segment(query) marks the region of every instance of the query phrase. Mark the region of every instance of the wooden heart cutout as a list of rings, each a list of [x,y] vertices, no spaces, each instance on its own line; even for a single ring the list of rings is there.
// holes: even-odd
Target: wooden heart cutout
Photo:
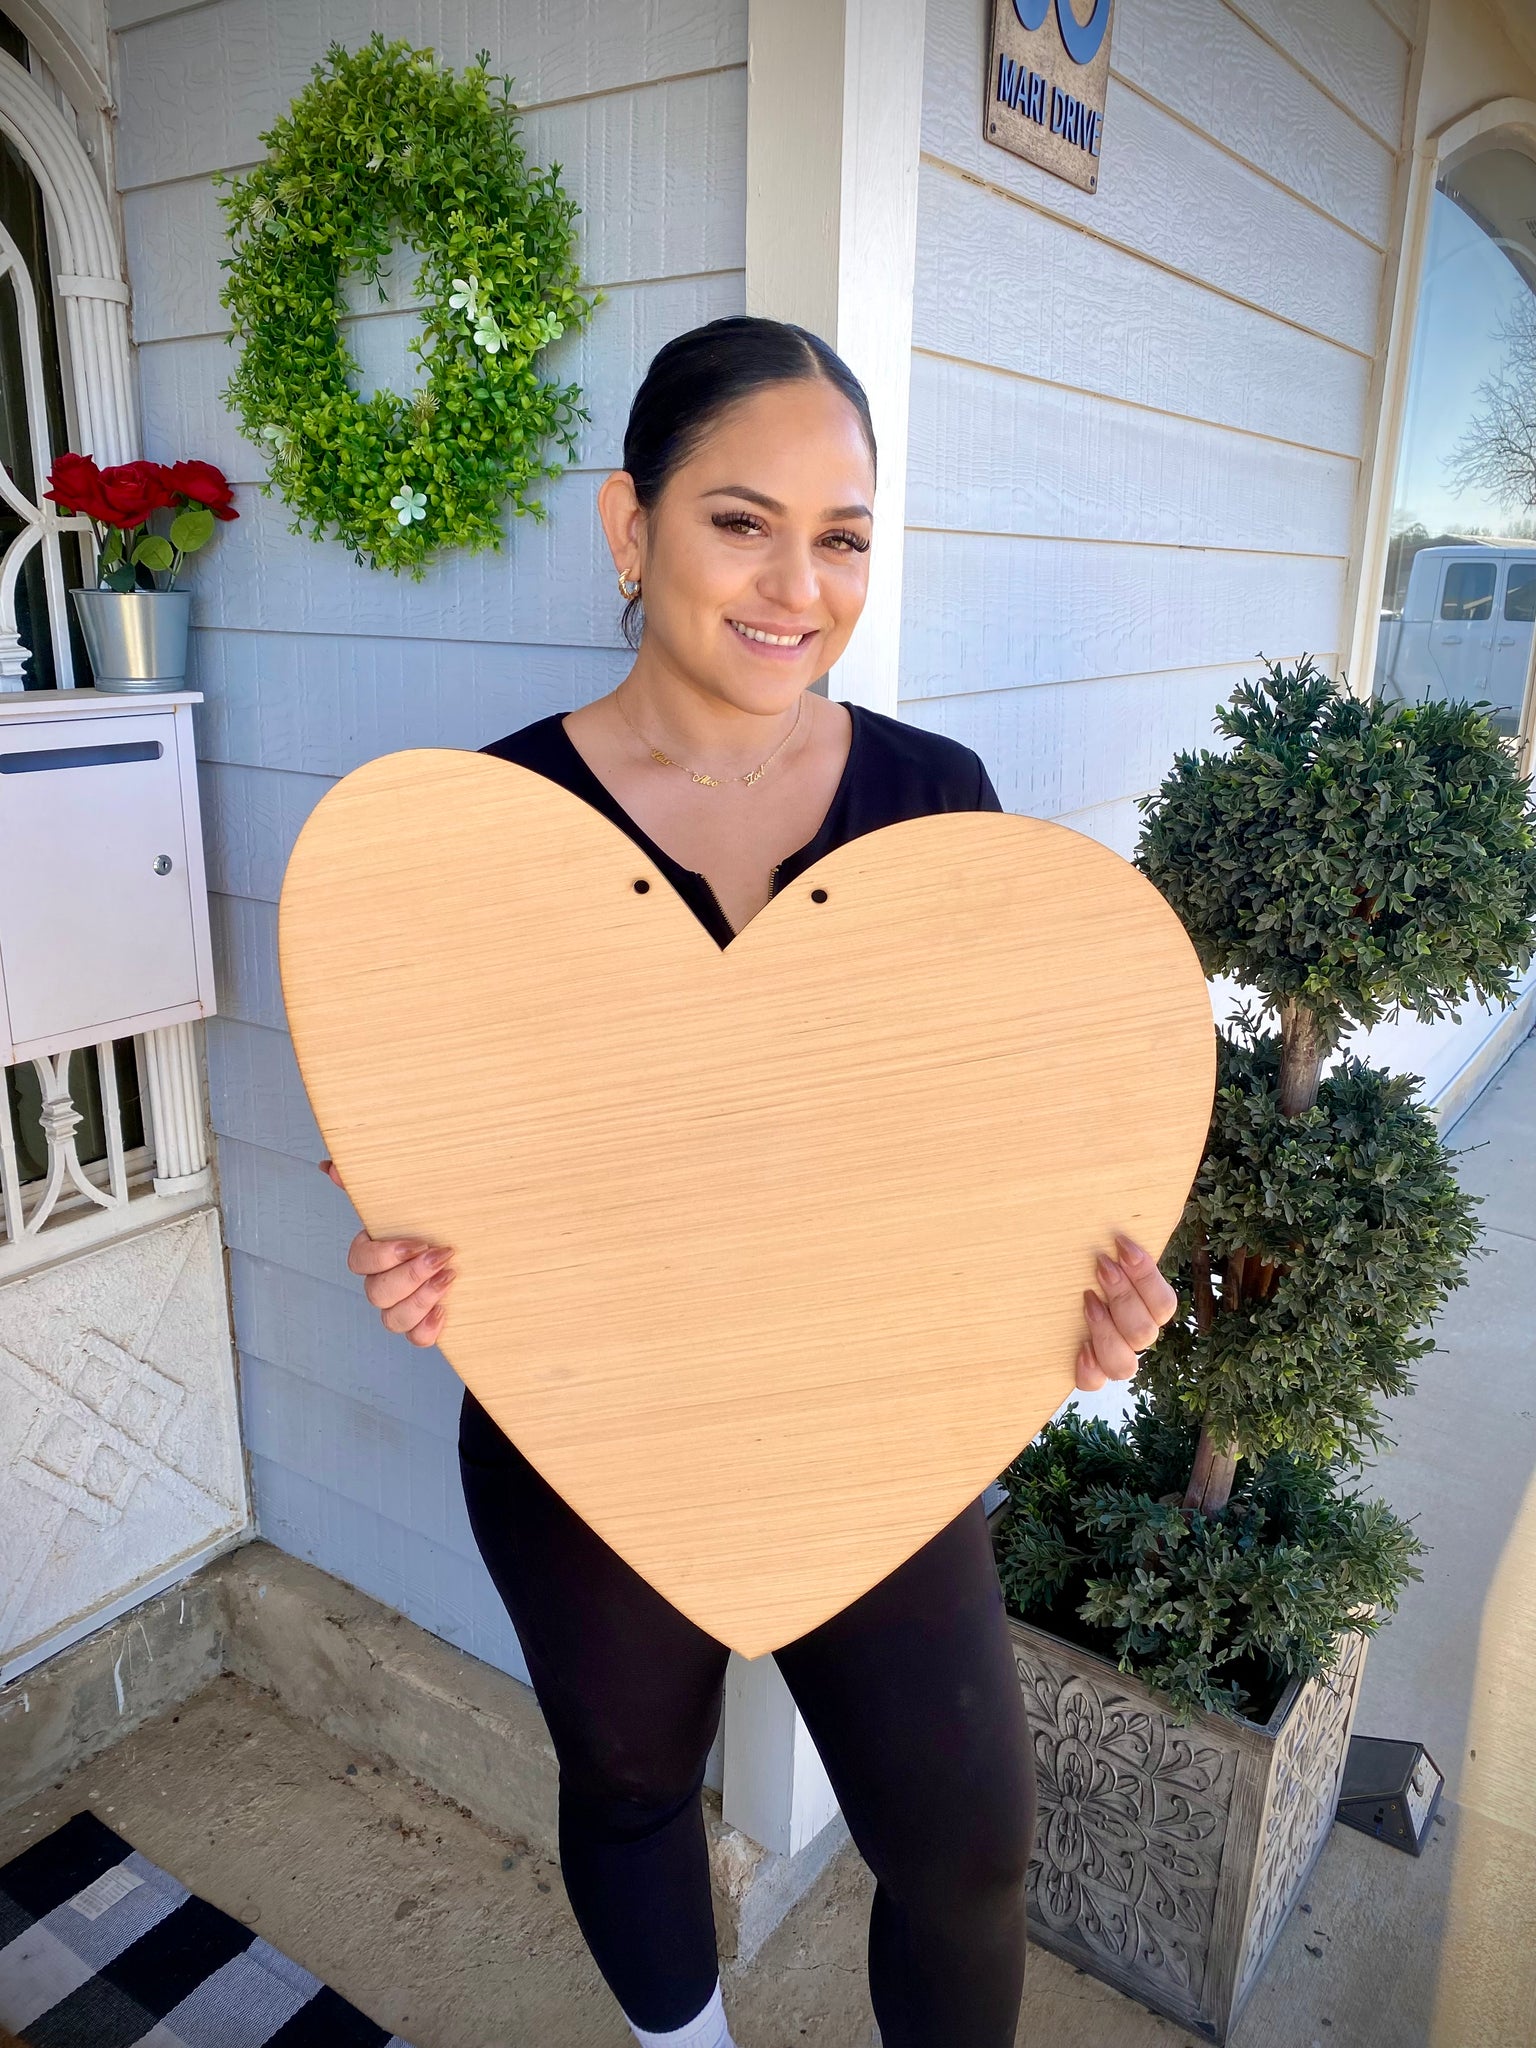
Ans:
[[[614,1549],[701,1628],[750,1657],[790,1642],[876,1584],[974,1499],[1070,1393],[1095,1253],[1120,1227],[1158,1255],[1176,1223],[1201,1155],[1214,1091],[1215,1046],[1206,982],[1178,918],[1135,868],[1093,840],[1043,821],[993,813],[939,814],[893,825],[839,847],[778,893],[723,951],[641,850],[598,811],[545,777],[486,755],[422,749],[374,759],[328,791],[299,836],[281,892],[280,965],[295,1048],[320,1128],[367,1229],[454,1245],[457,1273],[441,1349],[503,1431]]]

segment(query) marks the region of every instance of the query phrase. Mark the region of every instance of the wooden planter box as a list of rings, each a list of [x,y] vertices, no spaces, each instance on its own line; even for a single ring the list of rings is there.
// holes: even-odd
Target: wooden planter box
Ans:
[[[1293,1906],[1307,1882],[1332,1825],[1364,1660],[1366,1637],[1349,1635],[1336,1670],[1324,1678],[1291,1684],[1266,1725],[1204,1713],[1182,1727],[1148,1688],[1092,1653],[1023,1623],[1009,1622],[1033,1733],[1039,1805],[1029,1889],[1030,1932],[1043,1946],[1204,2037],[1225,2043]]]

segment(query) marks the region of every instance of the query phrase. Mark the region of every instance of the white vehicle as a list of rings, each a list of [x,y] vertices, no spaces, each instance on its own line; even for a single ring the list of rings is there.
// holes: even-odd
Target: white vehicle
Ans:
[[[1434,699],[1487,700],[1496,729],[1512,735],[1518,730],[1530,665],[1536,606],[1536,544],[1466,543],[1422,548],[1413,558],[1402,615],[1381,615],[1373,695],[1388,702],[1419,703]]]

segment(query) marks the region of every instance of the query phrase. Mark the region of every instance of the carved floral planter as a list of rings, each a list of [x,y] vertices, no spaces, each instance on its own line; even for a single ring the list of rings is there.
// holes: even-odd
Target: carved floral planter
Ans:
[[[1266,1725],[1204,1713],[1181,1726],[1147,1687],[1086,1650],[1016,1620],[1009,1625],[1034,1737],[1039,1809],[1029,1887],[1031,1933],[1042,1945],[1204,2037],[1225,2043],[1285,1921],[1305,1886],[1333,1821],[1366,1648],[1364,1636],[1350,1635],[1336,1670],[1324,1678],[1290,1685]]]

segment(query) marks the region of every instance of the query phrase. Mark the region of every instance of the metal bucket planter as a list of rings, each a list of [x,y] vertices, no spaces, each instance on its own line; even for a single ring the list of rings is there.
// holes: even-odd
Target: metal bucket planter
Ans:
[[[1206,2038],[1224,2044],[1319,1856],[1333,1821],[1364,1660],[1366,1638],[1348,1635],[1337,1668],[1325,1678],[1291,1683],[1265,1725],[1206,1713],[1181,1726],[1150,1689],[1091,1652],[1025,1624],[1011,1621],[1016,1664],[1029,1711],[1038,1781],[1039,1815],[1029,1885],[1030,1934],[1045,1947]]]
[[[117,592],[99,589],[71,590],[97,691],[116,693],[177,691],[185,687],[190,592],[182,590]]]

